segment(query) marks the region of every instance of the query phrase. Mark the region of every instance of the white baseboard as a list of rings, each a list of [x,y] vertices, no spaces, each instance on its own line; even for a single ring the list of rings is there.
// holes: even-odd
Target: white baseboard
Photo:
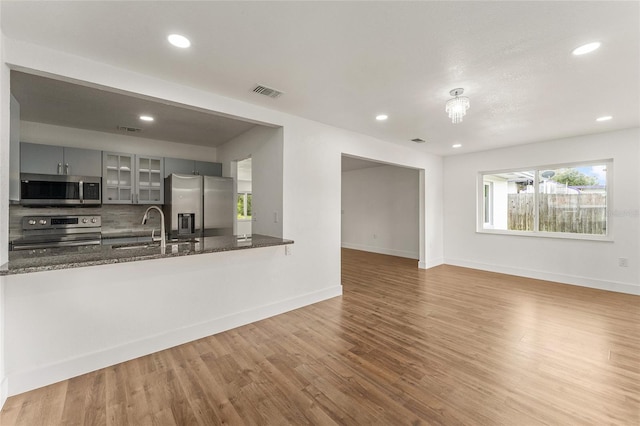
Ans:
[[[8,379],[3,381],[6,391],[1,395],[14,395],[38,388],[116,364],[166,349],[283,313],[325,300],[342,295],[342,286],[339,285],[271,304],[258,307],[224,317],[170,331],[95,352],[85,354],[62,361],[46,365],[27,371],[23,371],[9,374]]]
[[[0,410],[2,409],[8,397],[8,381],[7,377],[3,377],[1,381],[0,382]]]
[[[384,248],[359,244],[350,243],[342,242],[341,245],[344,248],[364,251],[388,255],[413,259],[419,259],[419,253],[403,250]]]
[[[437,258],[435,259],[431,259],[427,261],[419,261],[418,266],[419,269],[427,269],[432,268],[436,266],[438,266],[444,263],[444,259],[442,258]]]
[[[636,285],[627,283],[603,280],[575,275],[554,273],[543,271],[509,267],[507,266],[483,263],[458,259],[451,259],[447,258],[444,263],[450,265],[470,268],[512,275],[549,281],[572,285],[635,295],[640,295],[640,285]]]

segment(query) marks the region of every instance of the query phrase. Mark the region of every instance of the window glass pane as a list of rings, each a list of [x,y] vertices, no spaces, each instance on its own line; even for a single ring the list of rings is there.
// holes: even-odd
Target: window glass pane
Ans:
[[[252,213],[252,194],[246,194],[246,217],[247,219],[251,219]]]
[[[535,171],[525,170],[483,175],[483,184],[486,191],[486,185],[490,186],[490,205],[488,209],[491,213],[491,220],[484,223],[484,229],[493,229],[523,231],[534,231],[534,185]]]
[[[546,232],[557,232],[606,235],[607,223],[607,195],[606,164],[579,166],[540,171],[539,180],[539,230]]]
[[[237,197],[237,218],[240,219],[244,219],[244,195],[246,194],[238,194]]]

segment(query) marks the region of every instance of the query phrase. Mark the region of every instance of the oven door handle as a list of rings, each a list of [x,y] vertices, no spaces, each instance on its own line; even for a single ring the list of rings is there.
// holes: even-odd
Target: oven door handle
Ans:
[[[83,190],[84,183],[81,179],[79,182],[79,200],[82,205],[84,203]]]

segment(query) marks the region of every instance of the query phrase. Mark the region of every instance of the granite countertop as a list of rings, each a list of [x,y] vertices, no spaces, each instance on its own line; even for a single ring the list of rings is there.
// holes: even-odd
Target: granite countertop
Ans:
[[[162,253],[158,242],[151,242],[148,238],[134,237],[122,237],[104,238],[101,245],[89,245],[85,246],[9,251],[9,262],[0,268],[0,275],[6,275],[81,267],[173,257],[236,250],[292,244],[292,240],[262,235],[254,234],[248,237],[236,236],[220,236],[202,237],[190,240],[167,241],[166,252]]]

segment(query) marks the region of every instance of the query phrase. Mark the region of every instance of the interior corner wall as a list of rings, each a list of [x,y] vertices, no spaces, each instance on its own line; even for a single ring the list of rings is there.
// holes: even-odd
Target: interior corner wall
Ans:
[[[342,247],[415,259],[419,259],[419,188],[419,170],[393,166],[379,166],[342,172]]]
[[[137,154],[150,155],[208,161],[216,161],[217,156],[216,148],[197,145],[185,144],[169,141],[155,140],[134,136],[88,130],[27,121],[20,121],[20,141],[38,144],[62,146]]]
[[[640,152],[640,128],[623,130],[542,142],[457,156],[446,157],[444,163],[444,204],[445,262],[450,264],[589,287],[635,294],[640,294]],[[478,172],[500,170],[599,160],[613,159],[613,171],[609,184],[608,226],[614,242],[480,233],[476,232]],[[618,258],[629,259],[628,267],[618,266]]]
[[[257,126],[233,139],[218,148],[218,161],[223,164],[223,176],[231,176],[230,168],[233,162],[251,157],[252,177],[252,233],[279,237],[283,237],[283,221],[287,219],[283,217],[283,129]]]

